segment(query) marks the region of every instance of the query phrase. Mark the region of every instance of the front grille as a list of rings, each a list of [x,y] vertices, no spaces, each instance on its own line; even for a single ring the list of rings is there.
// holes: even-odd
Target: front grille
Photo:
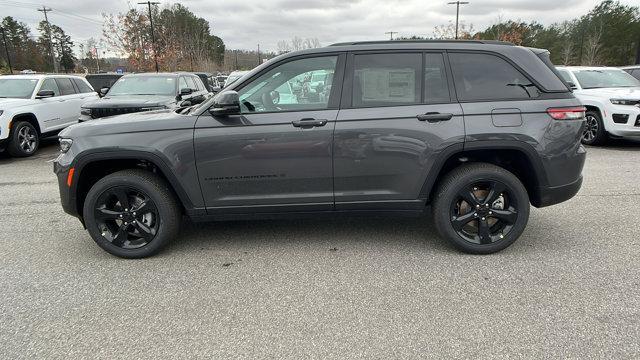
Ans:
[[[124,114],[130,113],[141,112],[143,108],[139,107],[121,107],[117,108],[91,108],[91,115],[93,119]]]

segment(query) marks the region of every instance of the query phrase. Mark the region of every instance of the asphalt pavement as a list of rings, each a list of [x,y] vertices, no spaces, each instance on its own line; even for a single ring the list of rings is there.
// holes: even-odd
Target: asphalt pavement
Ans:
[[[47,141],[35,157],[16,160],[0,153],[0,359],[30,358],[57,359],[176,358],[255,359],[457,358],[640,359],[640,143],[616,142],[603,148],[589,148],[583,188],[573,200],[550,208],[533,209],[527,230],[515,244],[501,253],[483,257],[458,253],[437,237],[429,218],[343,218],[332,220],[251,221],[204,224],[184,223],[182,236],[156,257],[140,260],[124,260],[111,256],[96,246],[78,220],[62,212],[51,162],[58,150],[54,141]]]

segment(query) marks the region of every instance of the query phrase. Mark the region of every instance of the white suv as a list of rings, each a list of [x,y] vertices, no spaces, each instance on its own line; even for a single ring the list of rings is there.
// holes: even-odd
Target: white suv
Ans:
[[[34,154],[38,148],[41,137],[52,135],[70,125],[78,122],[81,105],[87,100],[98,99],[98,95],[91,86],[83,77],[62,75],[12,75],[10,76],[0,76],[0,149],[7,149],[12,156],[22,157]]]
[[[621,69],[610,67],[559,67],[557,69],[562,77],[572,88],[576,97],[586,106],[586,126],[583,134],[582,143],[590,145],[604,144],[608,136],[640,139],[640,81]]]

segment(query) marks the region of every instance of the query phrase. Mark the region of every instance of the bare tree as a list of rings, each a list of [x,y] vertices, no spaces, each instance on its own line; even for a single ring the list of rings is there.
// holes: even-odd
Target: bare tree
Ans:
[[[600,51],[603,45],[602,41],[603,29],[602,23],[600,23],[592,30],[585,40],[584,49],[583,65],[598,65],[600,61],[599,60]]]
[[[295,35],[290,41],[282,40],[277,43],[277,47],[279,55],[288,52],[321,47],[320,41],[316,38],[301,38]]]

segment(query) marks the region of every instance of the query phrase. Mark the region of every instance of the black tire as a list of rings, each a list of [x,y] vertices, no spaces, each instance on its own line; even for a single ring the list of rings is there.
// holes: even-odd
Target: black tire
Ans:
[[[582,143],[586,145],[596,146],[605,144],[607,140],[608,136],[605,130],[601,115],[598,111],[587,111],[585,115],[586,124],[582,136]]]
[[[107,252],[113,255],[124,258],[142,258],[154,255],[178,234],[181,218],[181,210],[175,195],[169,185],[160,177],[150,172],[142,170],[124,170],[109,175],[101,179],[92,186],[85,199],[83,213],[87,230],[96,243]],[[111,218],[105,219],[101,217],[106,213]],[[122,192],[126,200],[120,202]],[[123,203],[128,206],[123,211]],[[141,210],[136,214],[136,208]],[[122,244],[118,239],[124,239]],[[129,223],[124,221],[128,219]]]
[[[432,206],[432,213],[436,228],[440,235],[458,249],[471,254],[491,254],[505,249],[518,239],[524,230],[528,221],[530,206],[528,194],[525,188],[518,178],[510,172],[500,167],[485,163],[474,163],[463,165],[449,172],[440,182],[435,194]],[[473,234],[474,226],[477,233]],[[481,227],[486,230],[481,232]]]
[[[39,141],[40,141],[38,132],[32,124],[26,121],[18,121],[12,124],[9,143],[8,144],[7,149],[10,155],[14,157],[27,157],[35,154],[39,146]]]

